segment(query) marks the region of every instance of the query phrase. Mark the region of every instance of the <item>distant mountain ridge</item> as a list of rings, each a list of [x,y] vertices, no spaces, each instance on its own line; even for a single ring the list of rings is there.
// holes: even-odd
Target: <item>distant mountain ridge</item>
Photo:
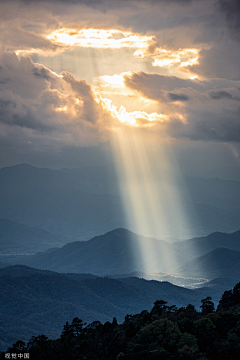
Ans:
[[[180,244],[179,242],[174,244],[175,248],[182,251],[186,251],[191,252],[191,256],[198,257],[204,255],[213,250],[217,248],[225,247],[232,250],[240,251],[240,230],[234,232],[229,234],[220,232],[215,232],[205,237],[195,238],[183,241]]]
[[[209,278],[213,279],[218,277],[235,278],[236,280],[240,280],[240,252],[228,249],[229,248],[218,248],[213,250],[205,255],[197,258],[186,264],[178,269],[178,273],[183,275],[190,274],[195,277],[202,277]]]
[[[143,270],[146,262],[151,264],[152,271],[161,271],[169,266],[165,258],[166,254],[175,259],[175,263],[171,265],[173,270],[190,260],[188,256],[180,251],[176,251],[171,245],[162,240],[158,240],[137,235],[128,230],[120,228],[109,232],[104,235],[97,236],[86,242],[77,242],[69,243],[61,248],[48,252],[40,253],[30,257],[26,257],[18,261],[19,263],[38,268],[51,270],[61,272],[69,272],[90,273],[98,275],[105,275],[127,273],[138,270]],[[147,242],[149,247],[155,250],[148,254],[144,253],[141,249],[141,242]]]
[[[0,219],[0,254],[18,253],[26,253],[30,254],[46,250],[51,247],[60,246],[67,242],[67,238],[59,235],[52,234],[44,229],[34,228],[5,219]]]
[[[112,194],[102,189],[102,188],[110,190],[111,186],[108,174],[98,174],[99,177],[93,176],[93,170],[86,168],[78,171],[54,170],[34,167],[26,164],[0,169],[0,200],[1,204],[0,213],[0,217],[24,224],[28,226],[42,228],[56,234],[60,234],[69,237],[84,239],[117,227],[119,223],[123,223],[123,216],[119,204],[121,203],[120,198],[117,194]],[[100,173],[95,168],[95,172]]]
[[[228,244],[238,246],[239,231],[232,234],[213,233],[204,238],[188,240],[175,244],[169,244],[162,240],[158,240],[137,235],[128,230],[119,228],[85,242],[74,242],[57,249],[52,249],[32,256],[24,257],[18,260],[18,263],[41,269],[47,269],[53,271],[68,273],[89,273],[100,276],[104,275],[127,274],[138,272],[144,272],[144,267],[147,262],[148,268],[154,278],[160,278],[159,272],[164,272],[165,278],[170,278],[178,275],[193,278],[212,279],[216,277],[240,277],[240,252],[235,251],[227,248]],[[207,243],[213,250],[201,257],[197,257],[193,250],[196,244],[196,254],[201,247],[201,243]],[[143,243],[153,251],[148,253],[140,248]],[[217,246],[220,244],[227,249],[222,249]],[[185,283],[190,283],[190,279],[182,282]],[[146,274],[146,278],[150,278],[151,274]],[[172,274],[170,277],[165,273]],[[219,235],[219,243],[217,239]],[[213,242],[209,241],[213,238]]]
[[[0,217],[30,226],[39,228],[74,239],[86,240],[115,228],[128,227],[124,214],[118,180],[113,166],[86,167],[78,169],[70,169],[54,170],[43,168],[38,168],[25,164],[0,169]],[[188,215],[192,230],[189,237],[216,231],[231,232],[240,228],[240,183],[236,181],[213,179],[203,179],[185,176],[185,189],[179,181],[179,189],[182,193],[182,204]],[[173,237],[178,237],[177,233],[167,235]],[[161,190],[160,179],[157,185]],[[190,211],[194,208],[195,212]]]

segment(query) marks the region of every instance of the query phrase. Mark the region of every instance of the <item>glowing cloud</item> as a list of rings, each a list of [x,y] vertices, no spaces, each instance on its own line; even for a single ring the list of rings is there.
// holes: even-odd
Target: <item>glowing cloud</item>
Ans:
[[[47,36],[47,39],[51,41],[54,45],[58,45],[61,48],[77,47],[109,49],[109,48],[113,49],[130,48],[135,49],[133,55],[142,58],[148,58],[152,60],[152,66],[157,67],[177,66],[180,68],[187,68],[185,67],[198,64],[198,59],[199,49],[190,48],[175,50],[168,49],[161,47],[157,47],[152,51],[150,51],[151,46],[155,41],[155,36],[144,36],[140,34],[113,29],[106,30],[102,29],[83,29],[79,30],[63,28],[62,29],[56,30]]]
[[[162,114],[155,113],[151,113],[149,114],[143,111],[138,111],[128,112],[125,107],[121,105],[118,109],[114,104],[113,104],[111,100],[106,98],[102,98],[100,94],[96,94],[96,101],[102,105],[103,109],[108,111],[111,115],[112,117],[117,119],[121,123],[137,127],[141,126],[142,127],[147,127],[152,126],[157,122],[162,122],[167,120],[168,118],[166,115]]]
[[[113,29],[109,30],[93,29],[83,29],[79,31],[72,29],[68,29],[64,28],[53,32],[46,37],[51,41],[64,44],[68,46],[80,46],[84,47],[105,48],[111,48],[118,49],[126,47],[142,49],[147,49],[148,45],[152,38],[151,36],[143,36],[129,32],[124,32],[117,30]]]
[[[124,80],[124,75],[131,75],[131,72],[124,72],[119,75],[117,74],[111,75],[113,76],[108,75],[100,76],[99,79],[104,82],[105,86],[109,86],[116,88],[123,88],[128,89],[125,87]]]
[[[154,54],[154,60],[152,64],[154,66],[163,67],[168,66],[172,66],[176,64],[180,67],[185,67],[194,65],[198,64],[199,58],[199,50],[197,49],[182,49],[178,51],[175,51],[158,48],[157,50],[156,48],[156,54]]]

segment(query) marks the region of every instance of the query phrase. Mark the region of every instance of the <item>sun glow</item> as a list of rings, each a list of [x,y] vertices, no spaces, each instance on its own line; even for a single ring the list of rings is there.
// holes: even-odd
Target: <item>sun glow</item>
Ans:
[[[197,49],[183,49],[176,51],[169,50],[158,48],[155,53],[154,56],[154,60],[152,64],[154,66],[162,67],[169,66],[177,65],[180,67],[185,67],[194,65],[198,64],[199,58],[199,50]]]
[[[149,43],[153,38],[150,36],[144,36],[130,32],[122,31],[113,29],[109,30],[97,29],[82,29],[78,31],[73,29],[69,29],[63,28],[64,29],[56,30],[46,37],[55,42],[64,44],[70,46],[94,47],[95,48],[113,48],[118,49],[126,47],[142,49],[147,49]]]
[[[157,67],[178,66],[176,67],[183,68],[198,64],[199,58],[199,49],[193,48],[188,48],[176,50],[167,49],[162,47],[157,47],[152,51],[149,50],[155,39],[154,36],[141,35],[141,34],[128,31],[123,31],[115,29],[82,29],[80,30],[63,28],[54,31],[46,37],[48,40],[61,47],[79,47],[105,49],[114,49],[131,48],[135,50],[133,55],[142,58],[149,58],[152,62],[152,66]]]
[[[57,111],[61,111],[59,112],[63,111],[67,111],[68,110],[67,106],[63,106],[65,107],[60,107],[54,109]]]
[[[121,123],[137,127],[147,127],[152,126],[157,122],[163,122],[168,120],[168,116],[164,114],[154,113],[149,113],[142,111],[138,111],[128,112],[124,106],[122,104],[119,108],[113,104],[111,100],[107,98],[102,98],[100,94],[96,94],[96,101],[102,105],[103,109],[107,110],[111,115],[113,118],[117,119]]]
[[[110,75],[112,76],[108,75],[100,76],[99,79],[103,81],[108,86],[119,88],[125,88],[124,81],[124,75],[129,75],[132,73],[128,72],[124,72],[119,75],[118,74]]]

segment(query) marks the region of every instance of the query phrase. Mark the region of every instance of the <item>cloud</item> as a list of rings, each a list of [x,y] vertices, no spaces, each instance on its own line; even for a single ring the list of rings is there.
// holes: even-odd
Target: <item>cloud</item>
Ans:
[[[240,89],[239,87],[235,87],[237,88],[231,89],[232,88],[228,89],[219,91],[212,91],[209,93],[212,99],[219,100],[225,99],[237,101],[240,101]]]
[[[129,39],[122,40],[114,35],[108,39],[109,44],[105,44],[105,50],[109,46],[118,48],[129,49],[145,59],[149,71],[188,77],[195,74],[201,78],[218,77],[223,77],[235,79],[240,78],[240,72],[238,64],[240,53],[239,47],[229,41],[223,16],[225,17],[237,19],[237,1],[218,1],[218,8],[215,1],[204,0],[200,1],[181,1],[177,0],[167,1],[112,1],[108,0],[98,1],[24,1],[2,2],[0,15],[2,35],[0,41],[2,49],[9,51],[17,51],[25,55],[35,53],[39,55],[52,57],[63,53],[67,54],[72,49],[74,36],[85,29],[93,29],[104,32],[114,29],[119,31],[118,36],[129,33]],[[67,43],[56,38],[64,29],[70,31]],[[100,39],[88,38],[89,43],[94,49],[99,48]],[[86,46],[87,38],[82,37],[77,46]],[[136,37],[130,45],[130,36]],[[120,71],[129,71],[126,67]],[[129,44],[124,46],[124,41]],[[236,19],[235,29],[238,23]],[[52,38],[55,33],[56,39]],[[73,69],[68,69],[71,73]]]
[[[46,58],[52,66],[35,64],[26,56],[18,57],[7,51],[0,59],[0,113],[5,133],[14,128],[26,135],[26,140],[30,136],[48,141],[53,138],[60,144],[92,144],[105,138],[108,129],[122,119],[129,119],[140,127],[150,122],[155,126],[165,127],[172,136],[177,137],[184,136],[192,138],[212,139],[223,141],[236,138],[238,125],[236,121],[239,108],[239,83],[228,79],[240,79],[238,60],[240,56],[240,49],[237,43],[228,37],[223,16],[228,17],[237,9],[236,1],[220,1],[217,9],[216,2],[202,1],[132,1],[116,2],[105,0],[103,1],[61,1],[37,2],[26,2],[18,1],[1,3],[0,19],[3,27],[2,48],[13,51],[35,52]],[[58,75],[47,68],[63,62],[64,68],[72,55],[70,42],[61,42],[61,35],[66,35],[67,30],[68,39],[78,38],[80,47],[88,46],[103,51],[88,55],[92,62],[85,71],[97,76],[120,73],[114,70],[115,62],[120,63],[128,73],[129,57],[123,55],[125,50],[142,57],[134,71],[140,68],[145,71],[124,76],[126,86],[145,98],[157,101],[161,107],[150,111],[159,115],[159,120],[154,122],[150,113],[143,108],[124,107],[112,105],[100,98],[86,81],[78,79],[71,74],[72,68]],[[96,56],[100,54],[106,64],[104,71],[111,69],[111,73],[99,73],[98,67],[100,62]],[[81,67],[80,53],[74,53],[74,68]],[[225,127],[226,120],[229,113],[229,126],[236,130],[233,137]],[[194,74],[199,75],[201,81],[186,78]],[[90,34],[83,29],[96,29]],[[119,58],[118,47],[121,48],[121,62]],[[110,54],[107,62],[104,50]],[[128,50],[124,41],[130,41]],[[62,52],[61,57],[53,56]],[[234,26],[238,26],[237,19]]]
[[[236,42],[226,36],[224,36],[212,44],[211,48],[207,49],[202,49],[199,54],[199,64],[188,67],[186,69],[204,79],[219,78],[238,80],[240,79],[240,69],[238,65],[237,66],[240,56],[240,48]]]
[[[122,105],[118,107],[113,104],[110,99],[103,98],[84,80],[78,80],[70,73],[65,71],[58,75],[42,65],[35,63],[28,57],[18,57],[15,53],[5,52],[0,57],[0,123],[2,138],[9,139],[9,144],[17,137],[17,143],[27,143],[37,151],[44,148],[49,149],[55,147],[71,146],[75,147],[82,146],[92,146],[100,143],[108,139],[109,133],[123,126],[134,126],[138,128],[155,127],[159,122],[164,123],[168,116],[164,114],[153,111],[149,113],[140,109],[139,110],[129,111]],[[181,91],[177,96],[184,100],[187,96]]]
[[[174,93],[169,93],[168,95],[171,100],[174,101],[185,101],[189,100],[189,97],[187,95]]]
[[[111,121],[111,116],[96,100],[95,95],[90,86],[83,80],[77,80],[72,74],[65,72],[59,76],[40,64],[34,64],[30,58],[22,57],[18,58],[14,53],[1,53],[0,60],[0,119],[1,137],[8,140],[10,144],[17,135],[18,143],[30,143],[37,149],[42,149],[43,145],[48,148],[58,145],[58,147],[65,146],[82,146],[95,145],[104,140],[107,135],[104,132],[104,121]]]
[[[220,10],[225,17],[229,28],[233,37],[237,40],[240,41],[240,15],[239,17],[240,11],[240,4],[238,0],[218,0],[218,2]]]
[[[210,94],[211,98],[216,99],[231,99],[233,98],[232,94],[228,93],[230,92],[224,91],[212,91]]]
[[[177,89],[183,89],[192,88],[200,92],[204,91],[204,83],[197,80],[193,80],[180,78],[175,76],[171,76],[161,75],[154,73],[151,74],[142,72],[134,73],[134,72],[130,75],[124,75],[124,82],[127,87],[131,89],[135,90],[140,93],[145,97],[150,99],[159,101],[160,99],[164,101],[169,101],[169,97],[164,94],[163,90],[170,92],[172,92]]]
[[[221,79],[215,79],[207,81],[192,80],[154,74],[147,74],[142,72],[124,75],[125,85],[149,99],[158,100],[163,114],[167,116],[166,120],[158,123],[158,126],[164,128],[168,135],[177,138],[185,137],[194,140],[201,140],[227,142],[240,142],[240,108],[239,104],[240,82]],[[221,103],[215,100],[221,98]]]

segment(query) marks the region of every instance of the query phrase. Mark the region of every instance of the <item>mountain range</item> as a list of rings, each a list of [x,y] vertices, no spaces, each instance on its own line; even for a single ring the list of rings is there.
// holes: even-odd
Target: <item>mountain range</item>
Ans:
[[[122,217],[121,210],[119,206],[120,202],[119,196],[106,193],[101,193],[98,189],[97,182],[101,182],[99,178],[93,183],[91,182],[92,174],[88,176],[81,170],[76,174],[71,171],[58,171],[47,169],[36,168],[28,165],[19,165],[13,167],[0,169],[0,200],[1,204],[0,213],[0,217],[6,219],[21,223],[25,225],[44,229],[58,235],[63,235],[69,238],[82,240],[117,226]],[[108,175],[102,182],[106,184]],[[115,216],[108,216],[112,213]]]
[[[4,219],[0,219],[0,253],[6,255],[15,254],[33,254],[37,252],[46,250],[53,247],[60,246],[67,242],[68,240],[67,238],[60,235],[56,235],[49,232],[43,229],[31,227],[10,220]]]
[[[198,307],[202,298],[209,296],[217,303],[223,291],[237,283],[240,278],[240,182],[216,179],[184,178],[184,187],[179,181],[183,197],[183,209],[195,208],[195,212],[188,211],[192,227],[193,238],[186,240],[179,239],[176,234],[169,234],[169,240],[140,235],[133,231],[128,231],[119,190],[119,185],[114,169],[108,166],[90,168],[53,170],[36,168],[27,164],[0,169],[0,285],[2,290],[0,296],[1,313],[0,345],[2,349],[19,339],[19,333],[23,340],[29,340],[29,336],[43,333],[50,337],[57,337],[66,321],[70,321],[76,316],[87,322],[98,321],[111,321],[115,315],[120,322],[128,314],[135,313],[152,307],[154,301],[162,299],[178,306],[186,306],[189,302]]]
[[[196,257],[202,256],[215,249],[225,247],[232,250],[240,251],[240,230],[234,232],[230,234],[219,232],[215,232],[205,237],[195,238],[187,240],[174,244],[175,248],[181,251],[191,253],[191,256]]]
[[[230,248],[239,248],[239,231],[231,234],[221,233],[214,233],[209,236],[170,244],[162,240],[158,240],[137,235],[126,229],[116,229],[103,235],[95,237],[88,241],[76,241],[65,245],[59,248],[55,248],[29,256],[23,256],[16,258],[14,263],[25,265],[36,268],[43,269],[65,273],[90,273],[99,276],[128,277],[132,275],[142,277],[146,279],[152,279],[164,281],[168,280],[175,284],[192,287],[198,287],[210,280],[219,277],[223,277],[237,281],[240,277],[240,252]],[[204,255],[197,257],[200,248]],[[146,251],[146,248],[151,249],[151,251]]]
[[[231,250],[227,248],[218,248],[210,252],[205,255],[193,260],[185,265],[178,269],[178,273],[182,275],[187,275],[192,274],[193,277],[203,277],[213,279],[219,277],[231,278],[237,281],[240,279],[240,252]]]
[[[19,340],[28,341],[31,336],[37,336],[42,333],[51,338],[58,337],[66,321],[71,322],[73,318],[78,317],[87,323],[95,321],[111,321],[116,316],[118,321],[122,321],[126,315],[140,312],[144,309],[150,310],[156,300],[163,300],[168,301],[169,305],[186,306],[189,302],[199,308],[201,299],[210,295],[217,304],[221,295],[220,290],[213,288],[207,288],[192,290],[173,285],[167,282],[149,281],[135,277],[114,279],[107,277],[99,277],[88,274],[63,274],[16,265],[0,269],[0,284],[1,288],[0,299],[0,318],[1,324],[0,335],[0,350],[5,350],[10,344]]]
[[[102,234],[115,228],[124,228],[128,227],[122,205],[120,189],[120,185],[113,166],[84,167],[77,169],[68,169],[54,170],[43,168],[38,168],[25,164],[0,169],[0,218],[6,219],[32,227],[44,229],[54,234],[67,237],[69,242],[75,240],[88,240],[94,236]],[[188,238],[195,236],[204,236],[214,231],[231,232],[238,230],[240,226],[240,182],[234,181],[217,179],[203,179],[186,176],[181,182],[176,175],[177,190],[181,193],[182,205],[188,215],[191,227],[188,231]],[[172,229],[173,233],[167,236],[180,237],[176,231]],[[161,191],[161,176],[157,188]],[[131,230],[137,232],[133,225]]]
[[[152,271],[162,271],[168,269],[175,270],[180,266],[191,260],[185,253],[175,249],[172,245],[162,240],[158,240],[137,235],[128,230],[120,228],[109,232],[104,235],[97,236],[88,241],[83,242],[78,241],[67,244],[60,248],[47,250],[46,252],[41,253],[16,260],[21,264],[43,269],[47,269],[60,272],[65,272],[90,273],[100,275],[120,274],[143,270],[147,262]],[[152,251],[148,253],[141,251],[141,244],[145,243]],[[168,264],[167,258],[175,259],[174,263]]]

